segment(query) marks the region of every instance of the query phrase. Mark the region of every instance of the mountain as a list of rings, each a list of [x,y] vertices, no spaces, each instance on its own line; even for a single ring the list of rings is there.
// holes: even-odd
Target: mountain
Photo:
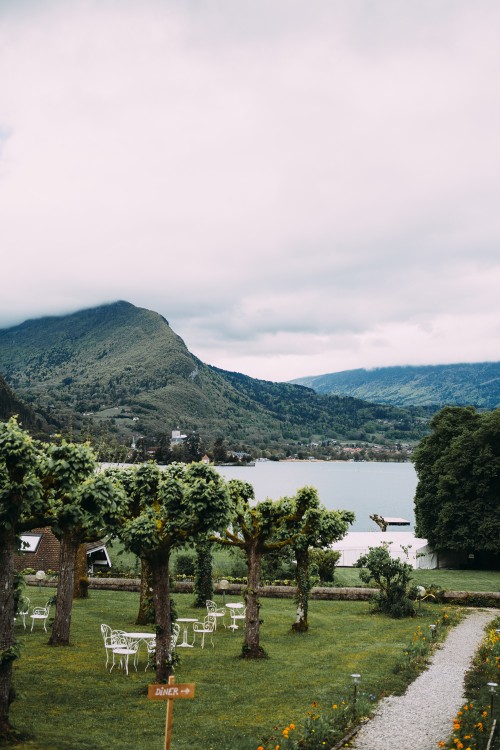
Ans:
[[[446,405],[472,405],[478,408],[491,409],[500,407],[500,362],[489,363],[418,366],[384,367],[372,369],[359,369],[296,379],[290,382],[309,387],[322,394],[334,394],[354,397],[372,402],[402,406],[418,405],[442,407]]]
[[[8,420],[12,415],[17,415],[20,424],[27,429],[31,430],[35,435],[39,436],[47,435],[49,431],[49,426],[43,417],[36,413],[29,405],[24,403],[18,398],[7,384],[2,376],[0,376],[0,421]]]
[[[65,432],[93,436],[98,432],[112,434],[120,441],[130,441],[131,437],[169,435],[172,429],[197,432],[204,441],[219,436],[251,446],[265,446],[303,441],[333,439],[357,439],[369,432],[373,440],[416,441],[426,432],[427,421],[418,410],[401,410],[388,406],[378,406],[351,398],[317,394],[311,389],[298,385],[268,382],[209,366],[194,356],[164,318],[156,313],[122,301],[63,316],[30,320],[12,328],[0,330],[0,372],[22,398],[35,405]]]

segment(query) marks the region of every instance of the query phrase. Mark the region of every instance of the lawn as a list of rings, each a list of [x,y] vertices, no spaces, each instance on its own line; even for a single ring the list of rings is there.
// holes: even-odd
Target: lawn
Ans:
[[[361,692],[378,697],[405,689],[403,677],[391,671],[418,625],[424,629],[439,616],[443,608],[426,602],[418,619],[397,621],[370,614],[367,603],[311,601],[309,633],[302,635],[291,634],[290,627],[294,619],[293,599],[262,599],[261,641],[270,659],[248,662],[239,659],[242,635],[220,627],[214,638],[215,647],[180,649],[181,662],[176,671],[176,681],[196,683],[196,698],[175,702],[172,749],[177,750],[256,750],[261,738],[291,722],[300,723],[313,700],[326,705],[352,691],[351,672],[361,673]],[[10,710],[14,726],[32,736],[16,747],[23,750],[162,750],[166,704],[146,699],[147,684],[155,681],[152,670],[145,671],[145,649],[138,671],[126,676],[121,670],[107,671],[104,666],[105,655],[99,628],[103,621],[115,628],[133,630],[138,607],[138,594],[110,591],[91,591],[89,599],[74,602],[71,647],[54,648],[46,645],[48,638],[38,622],[33,633],[16,623],[16,630],[23,647],[21,659],[14,663],[14,683],[18,695]],[[175,595],[178,616],[199,616],[201,611],[191,608],[192,594]],[[27,592],[34,605],[44,603],[51,592],[32,587]]]
[[[434,584],[447,591],[492,592],[500,592],[500,571],[465,570],[437,569],[425,570],[415,569],[412,573],[412,584],[427,586]],[[360,585],[358,568],[337,568],[335,572],[335,581],[337,585],[352,586]]]

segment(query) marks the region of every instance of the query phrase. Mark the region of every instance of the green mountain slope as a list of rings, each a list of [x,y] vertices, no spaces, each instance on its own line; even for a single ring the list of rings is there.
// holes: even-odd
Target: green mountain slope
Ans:
[[[328,394],[347,395],[374,402],[400,406],[419,405],[423,406],[434,405],[441,407],[445,405],[472,405],[480,408],[493,409],[500,406],[500,362],[487,363],[425,366],[384,367],[369,370],[361,369],[301,378],[291,381],[314,389],[317,393]]]
[[[29,406],[21,401],[8,386],[3,377],[0,376],[0,420],[5,421],[12,416],[16,415],[20,424],[25,428],[42,437],[48,433],[50,428],[46,421]]]
[[[168,434],[179,426],[183,431],[197,431],[205,441],[219,435],[254,446],[308,439],[353,439],[368,430],[373,435],[381,435],[390,440],[416,440],[426,431],[426,422],[417,411],[372,405],[354,399],[320,395],[302,386],[262,381],[208,366],[191,354],[180,337],[174,333],[165,319],[158,314],[121,301],[69,315],[28,321],[18,326],[0,331],[0,372],[21,397],[35,404],[63,429],[80,435],[104,428],[126,441],[132,437]]]

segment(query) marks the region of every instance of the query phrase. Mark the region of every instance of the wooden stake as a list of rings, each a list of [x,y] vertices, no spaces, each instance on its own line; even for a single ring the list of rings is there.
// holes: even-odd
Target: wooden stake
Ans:
[[[173,706],[174,702],[172,698],[167,700],[166,718],[165,743],[164,750],[170,750],[171,746],[172,725],[173,713]],[[171,675],[168,682],[169,686],[174,685],[175,683],[175,677]]]

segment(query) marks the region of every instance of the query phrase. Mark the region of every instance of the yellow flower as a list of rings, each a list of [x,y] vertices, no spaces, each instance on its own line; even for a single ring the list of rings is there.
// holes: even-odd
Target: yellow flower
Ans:
[[[332,707],[333,709],[337,709],[337,704],[333,704]]]
[[[294,724],[292,722],[289,726],[290,731],[291,730],[294,730],[296,728]]]
[[[484,718],[487,717],[488,713],[485,709],[482,713],[482,717]]]

